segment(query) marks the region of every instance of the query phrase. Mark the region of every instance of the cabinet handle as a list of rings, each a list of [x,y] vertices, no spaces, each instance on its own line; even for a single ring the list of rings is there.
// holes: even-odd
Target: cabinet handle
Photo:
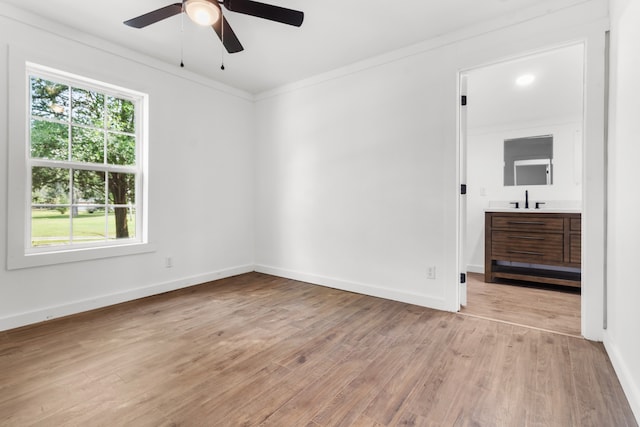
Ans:
[[[524,236],[508,236],[509,238],[514,239],[534,240],[540,240],[542,241],[546,239],[543,237]]]
[[[545,222],[535,221],[509,221],[506,223],[510,224],[521,225],[545,225]]]
[[[534,252],[526,251],[508,250],[507,252],[511,254],[522,254],[527,255],[544,256],[544,253]]]

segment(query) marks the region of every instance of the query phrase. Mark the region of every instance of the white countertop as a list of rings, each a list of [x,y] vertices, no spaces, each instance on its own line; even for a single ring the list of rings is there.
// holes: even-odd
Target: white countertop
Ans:
[[[502,207],[489,207],[484,209],[486,213],[487,212],[496,212],[519,213],[542,213],[540,214],[549,213],[581,213],[581,210],[576,208],[541,208],[537,209],[533,208],[524,208]]]
[[[573,200],[559,200],[529,199],[529,204],[530,208],[524,208],[525,202],[524,200],[513,199],[515,200],[493,200],[488,202],[488,206],[483,210],[486,212],[533,213],[581,213],[581,202]],[[514,208],[511,202],[519,202],[519,208]],[[535,209],[536,202],[540,202],[542,203],[539,209]]]

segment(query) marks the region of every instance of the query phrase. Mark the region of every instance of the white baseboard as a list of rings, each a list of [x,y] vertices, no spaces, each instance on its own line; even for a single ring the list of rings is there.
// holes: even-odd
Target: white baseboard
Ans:
[[[640,424],[640,386],[632,376],[624,359],[621,355],[615,343],[611,338],[609,334],[605,330],[603,343],[619,380],[636,419],[637,423]]]
[[[467,272],[477,273],[484,274],[484,265],[467,265]]]
[[[297,280],[313,284],[356,293],[397,301],[436,309],[446,311],[450,311],[446,305],[444,299],[411,293],[378,286],[318,275],[263,265],[255,265],[254,268],[256,272]]]
[[[279,268],[262,265],[253,265],[249,264],[198,275],[132,289],[120,292],[72,302],[8,316],[0,318],[0,331],[8,330],[57,318],[125,302],[183,288],[254,271],[347,291],[413,304],[448,311],[443,299],[406,292],[378,286]]]
[[[150,296],[212,281],[254,271],[254,265],[244,265],[208,273],[132,289],[126,291],[73,302],[0,318],[0,331],[11,329],[69,315]]]

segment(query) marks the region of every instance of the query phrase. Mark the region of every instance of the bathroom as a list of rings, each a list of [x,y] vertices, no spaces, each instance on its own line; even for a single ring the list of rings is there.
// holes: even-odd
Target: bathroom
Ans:
[[[485,280],[486,260],[485,216],[490,212],[568,213],[580,214],[582,209],[584,72],[584,45],[575,43],[463,72],[461,76],[467,95],[467,104],[462,122],[466,151],[466,236],[464,248],[464,258],[468,275],[468,300],[462,312],[473,312],[484,317],[499,317],[506,311],[513,310],[512,315],[503,320],[515,323],[528,323],[532,326],[580,335],[580,286],[568,286],[504,279],[495,284]],[[551,303],[533,305],[534,314],[527,313],[531,300],[557,299],[566,297],[569,301],[561,300],[557,308]],[[547,319],[558,315],[568,316],[569,326],[549,323]],[[512,290],[517,293],[510,297],[517,305],[505,306],[503,301]],[[552,312],[539,312],[543,304]],[[474,286],[486,286],[479,293]],[[533,289],[539,294],[528,294]]]

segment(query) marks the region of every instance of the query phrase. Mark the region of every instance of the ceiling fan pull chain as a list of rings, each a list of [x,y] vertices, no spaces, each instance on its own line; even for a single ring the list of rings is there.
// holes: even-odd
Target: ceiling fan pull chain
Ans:
[[[184,64],[183,60],[184,54],[184,14],[185,13],[181,14],[181,19],[180,46],[180,67],[184,69]]]
[[[225,22],[224,17],[221,13],[220,19],[221,23],[221,40],[222,44],[221,53],[221,70],[225,70],[224,63],[224,53],[225,49],[224,40],[224,26]]]

